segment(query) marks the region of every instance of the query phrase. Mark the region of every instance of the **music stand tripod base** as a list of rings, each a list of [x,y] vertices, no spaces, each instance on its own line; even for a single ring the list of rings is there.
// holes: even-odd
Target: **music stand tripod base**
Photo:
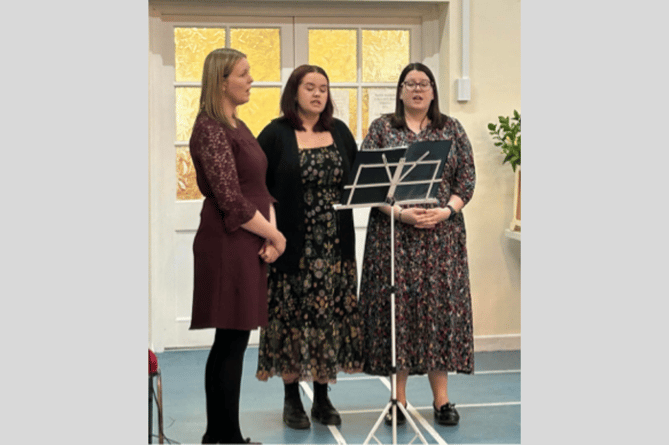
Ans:
[[[394,219],[391,215],[390,220],[391,232],[390,236],[391,242],[391,305],[391,363],[392,369],[390,377],[391,379],[391,401],[386,405],[379,418],[363,443],[363,445],[368,445],[370,441],[373,437],[378,444],[382,444],[374,434],[378,429],[388,412],[392,410],[392,430],[393,444],[397,444],[397,409],[399,408],[414,431],[415,435],[409,443],[410,444],[418,437],[421,439],[422,443],[427,445],[427,441],[424,437],[406,409],[402,404],[397,403],[396,384],[397,386],[396,351],[396,343],[395,345],[396,333],[395,300],[396,291],[394,279]],[[395,202],[392,197],[389,201],[391,209]],[[399,167],[396,172],[401,170]]]
[[[337,210],[346,208],[369,207],[388,205],[392,206],[397,203],[437,203],[435,196],[440,182],[447,156],[451,146],[451,141],[423,141],[411,145],[408,149],[401,147],[387,150],[359,152],[349,178],[352,184],[344,186],[345,192],[342,200],[344,204],[334,206]],[[394,243],[395,239],[394,216],[390,214],[390,227],[391,305],[391,400],[386,406],[365,441],[365,445],[373,438],[380,444],[382,443],[374,435],[388,412],[392,410],[392,430],[393,444],[397,444],[397,409],[399,408],[416,434],[409,443],[413,442],[418,437],[427,445],[427,441],[403,405],[397,403],[396,385],[397,383],[395,297],[396,293],[394,264],[395,258]],[[390,167],[395,167],[394,173]]]

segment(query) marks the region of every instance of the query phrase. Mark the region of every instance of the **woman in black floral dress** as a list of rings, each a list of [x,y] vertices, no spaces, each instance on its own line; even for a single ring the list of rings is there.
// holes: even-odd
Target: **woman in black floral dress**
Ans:
[[[258,140],[268,159],[267,185],[270,192],[278,201],[276,208],[277,227],[287,236],[286,251],[269,269],[269,323],[261,330],[257,378],[263,381],[278,374],[283,378],[285,390],[283,420],[290,428],[310,428],[310,422],[301,403],[298,386],[300,380],[314,380],[314,401],[310,415],[314,420],[327,425],[338,425],[342,420],[327,396],[328,383],[335,383],[337,372],[360,372],[362,368],[362,320],[358,310],[354,230],[351,210],[334,211],[333,204],[338,203],[347,177],[357,151],[357,145],[350,131],[343,122],[332,117],[333,110],[327,75],[321,67],[302,65],[290,75],[281,100],[282,117],[274,120],[259,134]]]
[[[383,116],[373,121],[360,149],[371,149],[407,146],[417,141],[448,140],[452,142],[435,205],[417,205],[374,208],[370,211],[361,280],[360,305],[365,322],[364,345],[365,362],[364,372],[375,375],[391,375],[390,262],[390,213],[399,222],[395,226],[396,321],[397,401],[406,406],[406,383],[409,375],[427,373],[433,394],[434,417],[442,425],[458,425],[459,415],[447,396],[448,372],[472,373],[474,368],[472,314],[464,219],[461,210],[472,198],[475,182],[472,148],[464,129],[458,120],[440,113],[434,76],[424,64],[412,63],[403,70],[398,81],[395,113]],[[404,423],[404,414],[398,409],[397,422]],[[386,424],[393,424],[390,413],[386,418]]]

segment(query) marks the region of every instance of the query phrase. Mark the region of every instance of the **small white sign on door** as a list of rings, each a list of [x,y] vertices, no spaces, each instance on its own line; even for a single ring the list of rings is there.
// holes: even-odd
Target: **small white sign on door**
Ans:
[[[334,117],[341,120],[348,125],[350,125],[350,111],[350,103],[349,94],[348,90],[338,89],[340,90],[331,90],[331,99],[333,103],[334,107]]]
[[[384,114],[391,113],[395,111],[396,92],[395,88],[369,88],[369,123]]]

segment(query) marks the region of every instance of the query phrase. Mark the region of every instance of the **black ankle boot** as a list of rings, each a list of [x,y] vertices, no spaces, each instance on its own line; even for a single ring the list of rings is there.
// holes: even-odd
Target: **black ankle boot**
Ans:
[[[298,381],[293,383],[284,385],[285,391],[283,414],[283,422],[289,427],[295,429],[306,429],[310,427],[310,422],[301,402],[299,391],[299,385]]]
[[[311,415],[314,420],[326,425],[341,425],[341,419],[339,414],[332,404],[327,395],[328,389],[328,385],[314,382],[314,399],[311,411]]]
[[[206,433],[205,433],[202,438],[201,444],[214,444],[218,443],[218,440],[211,436],[210,434]]]

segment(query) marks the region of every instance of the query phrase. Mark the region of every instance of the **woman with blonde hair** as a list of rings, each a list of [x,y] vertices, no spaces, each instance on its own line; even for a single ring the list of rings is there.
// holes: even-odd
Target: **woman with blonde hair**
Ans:
[[[242,437],[239,421],[239,406],[243,361],[251,330],[267,324],[268,317],[266,263],[274,262],[285,250],[286,239],[276,227],[272,198],[265,184],[267,160],[262,150],[246,125],[236,116],[237,107],[249,101],[252,82],[249,63],[244,54],[236,50],[224,48],[212,51],[204,61],[199,114],[196,119],[190,140],[190,150],[197,177],[197,184],[204,198],[200,224],[194,240],[194,287],[191,329],[216,328],[215,338],[206,363],[205,380],[207,426],[202,443],[249,443]]]

